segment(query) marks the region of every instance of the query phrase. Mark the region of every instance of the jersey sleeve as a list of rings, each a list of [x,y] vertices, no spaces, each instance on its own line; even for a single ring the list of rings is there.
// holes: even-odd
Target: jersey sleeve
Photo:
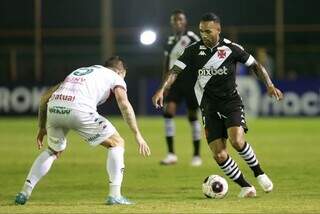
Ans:
[[[247,66],[251,66],[254,62],[255,61],[254,57],[247,52],[245,51],[243,47],[235,43],[231,43],[232,48],[234,53],[234,56],[237,62],[239,62]]]
[[[127,86],[123,78],[122,79],[119,75],[115,75],[114,81],[112,85],[112,92],[115,88],[120,87],[124,88],[123,89],[127,91]]]
[[[185,48],[182,54],[176,61],[174,64],[176,66],[183,70],[188,66],[190,66],[192,63],[192,58],[193,60],[192,53],[193,55],[192,46],[188,46],[190,47]]]

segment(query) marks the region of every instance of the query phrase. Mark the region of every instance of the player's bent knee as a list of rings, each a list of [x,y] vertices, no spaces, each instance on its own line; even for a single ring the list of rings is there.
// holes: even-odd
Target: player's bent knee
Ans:
[[[238,150],[241,150],[244,145],[244,140],[242,136],[233,136],[235,137],[230,137],[229,139],[233,147]]]
[[[214,154],[214,158],[216,161],[216,162],[220,164],[221,163],[225,161],[228,157],[228,155],[226,151],[224,150],[222,151],[221,151],[217,153]]]
[[[125,143],[124,139],[117,133],[115,134],[114,134],[110,137],[101,143],[101,145],[108,148],[112,147],[116,147],[119,146],[124,147]]]
[[[164,111],[163,116],[166,118],[171,118],[175,116],[176,110],[176,103],[172,102],[167,102],[169,103],[165,103],[163,110]]]
[[[116,142],[115,145],[115,146],[119,146],[124,147],[125,142],[123,138],[121,137],[119,137]]]
[[[46,151],[48,151],[50,155],[54,155],[58,158],[59,158],[64,150],[60,151],[56,151],[50,147],[48,147],[48,150]]]
[[[229,140],[234,148],[238,150],[242,148],[244,145],[245,140],[244,139],[244,133],[242,128],[240,127],[232,127],[228,129],[228,134]]]

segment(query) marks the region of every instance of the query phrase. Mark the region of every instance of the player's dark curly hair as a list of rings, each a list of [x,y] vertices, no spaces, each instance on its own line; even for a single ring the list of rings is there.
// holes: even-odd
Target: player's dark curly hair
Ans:
[[[207,13],[206,13],[202,16],[201,21],[212,21],[216,23],[220,23],[220,18],[215,14],[211,12]]]
[[[172,11],[171,15],[173,15],[182,14],[186,16],[186,13],[181,9],[177,9],[173,11]]]
[[[113,56],[109,58],[108,58],[105,62],[104,66],[107,67],[115,67],[118,62],[119,64],[119,61],[121,61],[125,69],[127,69],[127,65],[125,63],[123,59],[118,56]]]

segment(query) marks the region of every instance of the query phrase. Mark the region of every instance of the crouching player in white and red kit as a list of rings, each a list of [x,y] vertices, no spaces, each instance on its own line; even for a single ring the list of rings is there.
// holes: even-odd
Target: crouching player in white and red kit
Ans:
[[[33,189],[40,180],[50,169],[53,163],[61,154],[65,150],[67,143],[66,136],[69,130],[75,130],[90,145],[94,146],[101,145],[108,149],[106,165],[106,169],[109,176],[109,194],[106,200],[106,204],[110,205],[115,204],[131,204],[133,203],[121,195],[121,184],[123,179],[124,161],[124,141],[115,128],[107,119],[98,114],[96,106],[105,102],[112,92],[115,96],[120,110],[124,119],[134,134],[139,148],[139,153],[145,156],[150,156],[150,149],[140,133],[136,120],[134,111],[127,97],[126,84],[124,80],[126,73],[126,69],[122,60],[118,57],[111,57],[104,66],[98,65],[80,68],[74,71],[60,84],[48,90],[41,98],[39,109],[39,130],[37,138],[38,149],[41,149],[43,145],[43,138],[47,134],[48,148],[41,152],[34,162],[30,170],[22,189],[17,195],[15,199],[16,204],[25,204],[30,197]]]

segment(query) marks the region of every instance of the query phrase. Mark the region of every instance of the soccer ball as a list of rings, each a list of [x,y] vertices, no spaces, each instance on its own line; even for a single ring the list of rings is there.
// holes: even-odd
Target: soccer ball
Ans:
[[[211,175],[207,177],[206,177],[202,185],[202,190],[204,195],[208,198],[212,198],[219,199],[224,198],[228,191],[228,184],[226,180],[222,177],[218,175]]]

